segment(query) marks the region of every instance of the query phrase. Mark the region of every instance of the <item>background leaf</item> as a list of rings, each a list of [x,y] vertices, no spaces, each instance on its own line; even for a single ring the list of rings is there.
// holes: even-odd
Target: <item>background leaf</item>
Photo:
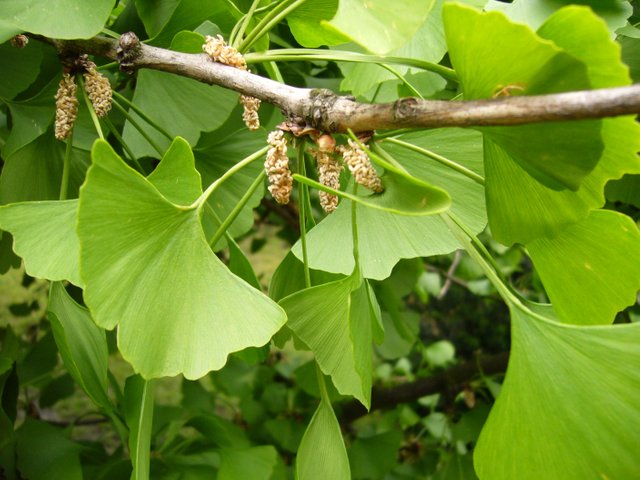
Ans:
[[[222,125],[237,103],[237,94],[229,90],[214,86],[210,86],[191,79],[168,73],[144,69],[138,73],[135,92],[132,101],[151,118],[173,136],[182,136],[192,145],[196,144],[201,132],[213,130]],[[124,139],[137,157],[147,156],[158,157],[157,153],[131,124],[126,122],[123,134]],[[147,127],[144,121],[131,110],[130,115],[146,129],[149,136],[165,150],[169,145],[169,140],[154,129]]]
[[[220,451],[221,460],[217,478],[219,480],[234,480],[239,479],[266,480],[270,479],[278,462],[278,453],[274,447],[270,445],[268,446],[261,446],[244,449],[224,449]]]
[[[108,366],[108,351],[105,332],[93,322],[88,311],[76,303],[68,294],[60,282],[54,282],[51,287],[48,309],[49,317],[58,349],[67,369],[77,384],[83,389],[96,405],[107,410],[112,410],[112,405],[108,397],[108,382],[107,378]]]
[[[640,231],[632,219],[616,212],[595,209],[586,219],[566,229],[555,238],[540,238],[527,245],[527,249],[542,280],[548,295],[560,320],[581,325],[612,323],[617,312],[636,302],[637,293],[640,288],[640,272],[637,267],[640,263]]]
[[[44,35],[49,37],[62,39],[89,38],[96,35],[100,32],[109,16],[115,0],[94,0],[79,4],[73,0],[52,0],[47,3],[47,8],[43,8],[39,0],[28,0],[17,2],[10,0],[0,0],[0,16],[7,25],[14,26],[22,31]],[[0,29],[0,42],[10,38],[12,29],[5,30],[5,28]]]
[[[152,381],[146,381],[141,377],[136,375],[127,378],[124,390],[124,405],[125,419],[129,429],[129,441],[128,445],[133,469],[131,480],[144,480],[149,478],[150,446],[154,404],[154,390]]]

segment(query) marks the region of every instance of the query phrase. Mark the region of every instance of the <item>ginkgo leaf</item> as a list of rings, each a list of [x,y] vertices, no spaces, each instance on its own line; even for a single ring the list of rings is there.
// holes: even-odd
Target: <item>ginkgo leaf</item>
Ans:
[[[341,0],[338,5],[338,9],[334,17],[329,22],[321,21],[322,25],[333,29],[337,32],[350,38],[372,52],[380,54],[384,54],[401,46],[406,43],[424,22],[434,4],[434,0],[398,0],[394,2],[389,2],[385,0],[370,0],[363,2],[356,0]],[[359,19],[355,23],[354,19]]]
[[[344,395],[352,395],[368,408],[370,404],[371,392],[372,324],[373,320],[366,291],[367,285],[355,274],[342,280],[302,290],[284,298],[280,303],[287,313],[288,319],[287,327],[312,350],[323,373],[330,376],[337,390]]]
[[[474,453],[475,468],[480,479],[502,480],[521,479],[565,480],[570,478],[591,479],[635,478],[638,470],[637,447],[640,429],[640,406],[637,401],[640,370],[632,367],[640,364],[640,324],[604,326],[571,326],[550,320],[521,307],[512,307],[512,348],[506,377],[497,400],[484,427]]]
[[[321,480],[325,479],[340,480],[349,480],[351,477],[349,461],[339,425],[330,403],[322,399],[307,428],[299,446],[296,461],[296,480]]]
[[[451,204],[451,199],[447,192],[399,170],[386,170],[381,179],[385,190],[380,193],[358,195],[345,191],[329,190],[321,184],[302,176],[294,174],[294,179],[300,182],[320,189],[324,189],[338,196],[346,198],[371,208],[394,214],[415,216],[430,215],[441,213],[447,210]]]
[[[587,89],[591,86],[585,64],[549,41],[538,36],[526,25],[513,23],[501,12],[483,12],[458,4],[446,4],[443,10],[443,16],[451,60],[460,79],[466,99],[490,98],[497,95],[531,95]],[[556,123],[541,123],[519,126],[481,128],[485,136],[501,146],[511,160],[516,162],[528,173],[548,187],[557,190],[567,189],[578,190],[583,179],[595,166],[600,158],[603,146],[600,134],[601,120],[582,120]]]
[[[575,324],[605,324],[613,322],[617,312],[634,303],[640,286],[640,232],[633,219],[614,211],[594,210],[586,219],[569,227],[554,238],[540,238],[527,245],[527,249],[542,280],[546,291],[560,320]]]
[[[131,480],[141,480],[149,478],[150,446],[154,404],[154,385],[152,380],[147,381],[138,375],[128,377],[125,383],[124,394],[124,411],[126,423],[129,428],[129,448],[133,470]]]
[[[24,260],[26,272],[34,277],[52,280],[68,280],[78,286],[83,287],[79,272],[79,246],[77,236],[75,232],[78,200],[74,200],[30,202],[12,204],[0,207],[0,228],[11,233],[14,238],[14,251]]]
[[[181,205],[189,205],[195,201],[202,193],[201,180],[200,175],[195,168],[195,161],[193,153],[187,141],[180,137],[176,137],[171,145],[164,155],[162,160],[154,170],[147,178],[159,191],[166,199],[173,203]]]
[[[439,215],[417,216],[398,215],[377,209],[358,207],[359,251],[363,277],[380,280],[389,276],[395,264],[401,259],[450,253],[461,246]],[[397,145],[384,142],[384,149],[413,176],[446,191],[452,199],[450,210],[462,219],[475,234],[481,232],[486,224],[486,214],[483,201],[484,193],[482,186],[463,174],[433,159]],[[334,213],[328,216],[307,234],[307,249],[310,268],[349,275],[354,269],[351,220],[351,201],[344,199]],[[398,137],[406,142],[453,160],[477,176],[482,174],[482,135],[471,130],[453,129],[440,129],[406,135]],[[292,249],[296,256],[302,258],[301,245],[299,241]]]
[[[108,397],[108,350],[105,332],[94,323],[87,309],[80,306],[70,297],[60,282],[54,282],[51,287],[48,309],[49,317],[58,349],[68,371],[96,405],[106,409],[111,409],[112,405]]]
[[[590,210],[601,207],[605,201],[603,190],[608,180],[620,178],[626,173],[640,173],[640,160],[637,154],[640,149],[640,127],[632,117],[602,119],[602,137],[604,144],[603,156],[593,171],[585,177],[578,192],[551,190],[533,179],[520,167],[509,160],[507,152],[490,140],[485,145],[487,183],[486,187],[487,207],[490,213],[489,220],[493,236],[501,242],[509,245],[516,242],[525,243],[542,236],[555,236],[565,227],[586,217]],[[587,65],[590,82],[594,88],[604,88],[631,84],[628,69],[620,60],[620,47],[612,41],[605,25],[587,8],[574,6],[561,9],[549,18],[538,32],[540,36],[551,40]]]
[[[81,192],[78,217],[78,231],[81,253],[81,273],[85,283],[85,299],[97,324],[109,330],[117,325],[119,348],[125,358],[146,378],[183,374],[191,380],[224,366],[228,354],[251,346],[260,346],[266,343],[285,321],[284,312],[275,303],[231,273],[209,249],[200,224],[200,210],[194,207],[181,207],[170,202],[147,180],[125,164],[105,142],[98,141],[94,146],[92,153],[94,161]]]

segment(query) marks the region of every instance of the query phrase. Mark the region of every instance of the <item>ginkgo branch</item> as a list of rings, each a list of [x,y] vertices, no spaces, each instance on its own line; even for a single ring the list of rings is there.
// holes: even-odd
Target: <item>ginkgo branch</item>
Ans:
[[[122,70],[130,72],[145,68],[167,72],[191,78],[208,84],[221,86],[272,104],[280,108],[290,121],[310,126],[322,131],[345,132],[350,129],[355,132],[403,128],[417,128],[489,126],[501,126],[610,117],[640,114],[640,85],[532,96],[518,96],[481,100],[459,101],[424,100],[411,97],[403,98],[391,103],[373,104],[356,102],[353,97],[338,95],[328,90],[293,87],[244,71],[211,61],[207,55],[183,53],[142,44],[133,33],[125,33],[117,40],[101,37],[84,40],[57,40],[35,36],[54,45],[62,56],[87,53],[118,61]]]

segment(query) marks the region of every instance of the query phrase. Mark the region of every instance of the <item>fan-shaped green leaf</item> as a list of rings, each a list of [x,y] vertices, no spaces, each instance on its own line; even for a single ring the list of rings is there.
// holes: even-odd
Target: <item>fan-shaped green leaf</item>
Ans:
[[[48,310],[54,336],[65,366],[76,382],[98,406],[108,410],[112,408],[107,394],[108,390],[108,350],[104,330],[95,325],[88,311],[76,303],[68,294],[60,282],[53,282],[51,289]]]
[[[640,286],[640,232],[634,222],[627,216],[611,211],[595,210],[584,220],[567,228],[555,238],[542,237],[527,245],[527,249],[542,280],[548,295],[560,320],[575,324],[607,324],[613,321],[617,312],[634,303]]]
[[[381,280],[389,276],[394,265],[402,258],[411,258],[449,253],[461,247],[440,216],[424,216],[418,217],[399,215],[369,208],[358,208],[359,253],[364,277]],[[396,160],[414,176],[447,191],[452,199],[451,211],[460,217],[476,233],[482,231],[486,224],[482,186],[464,175],[433,159],[393,144],[383,143],[385,150],[391,153]],[[354,267],[351,227],[351,201],[343,200],[336,211],[327,217],[308,233],[307,246],[310,267],[315,269],[350,275]],[[441,129],[402,136],[401,139],[455,161],[476,174],[482,173],[482,154],[481,135],[473,131],[457,129]],[[296,256],[302,258],[300,242],[292,248]]]
[[[367,286],[356,274],[342,280],[306,289],[295,293],[283,299],[280,303],[287,313],[288,319],[287,327],[312,350],[322,371],[331,377],[336,388],[342,395],[352,395],[368,408],[370,404],[371,392],[372,327],[374,322],[367,295]]]
[[[86,285],[85,298],[96,322],[105,328],[112,328],[118,324],[118,342],[123,355],[144,377],[170,376],[181,373],[191,380],[223,366],[229,353],[251,346],[264,345],[285,321],[284,312],[268,298],[229,272],[207,245],[200,223],[200,211],[191,207],[181,207],[170,202],[149,182],[124,164],[105,142],[97,142],[92,152],[94,160],[81,193],[78,228],[81,250],[81,272]]]
[[[49,201],[16,203],[0,207],[0,228],[11,233],[14,239],[14,251],[24,260],[26,272],[35,277],[53,280],[68,280],[79,286],[83,285],[79,273],[79,248],[77,236],[75,232],[76,224],[77,200]]]
[[[0,0],[0,16],[7,25],[15,26],[20,30],[39,34],[54,38],[65,39],[89,38],[98,34],[102,29],[110,14],[115,0],[97,0],[79,3],[73,0],[50,0],[43,9],[40,0],[26,0],[17,2],[12,0]],[[1,43],[12,36],[10,27],[6,31],[4,27],[0,32],[4,34],[0,38]]]
[[[565,91],[587,89],[591,86],[585,65],[547,40],[541,38],[525,25],[511,23],[506,16],[498,12],[483,13],[471,8],[455,4],[448,4],[442,9],[451,60],[462,83],[466,99],[489,98],[498,95],[528,94],[532,95]],[[482,128],[483,133],[501,146],[509,156],[531,175],[551,188],[558,190],[565,188],[577,191],[582,180],[595,166],[601,155],[603,147],[600,135],[601,122],[597,119],[571,122],[548,123],[508,127]]]
[[[147,178],[158,190],[166,199],[175,204],[182,205],[189,205],[195,201],[202,193],[201,180],[200,175],[195,168],[195,162],[193,153],[187,141],[178,136],[165,153],[162,160],[155,169]]]
[[[349,480],[351,476],[349,462],[340,428],[330,403],[322,399],[309,424],[299,447],[296,460],[296,480],[323,480],[327,479],[338,480]]]
[[[263,480],[270,480],[274,470],[278,463],[278,453],[272,445],[239,449],[222,449],[220,452],[221,459],[219,472],[216,478],[219,480],[236,480],[240,479]]]
[[[434,4],[434,0],[370,0],[363,2],[356,0],[341,0],[338,5],[338,9],[332,20],[322,23],[333,28],[337,32],[350,38],[372,52],[380,54],[384,54],[401,46],[410,40],[413,35],[424,22]]]
[[[640,364],[640,324],[588,327],[567,326],[541,317],[519,307],[512,307],[512,348],[507,375],[500,394],[480,437],[475,453],[475,467],[480,478],[495,480],[526,479],[564,480],[569,478],[592,479],[635,478],[638,469],[637,445],[640,439],[640,407],[637,401],[640,372],[635,366]]]
[[[508,162],[507,155],[501,148],[489,141],[486,145],[487,197],[487,206],[490,212],[490,225],[495,238],[506,244],[517,242],[526,243],[540,236],[555,236],[565,227],[580,220],[588,215],[589,210],[601,207],[605,201],[603,190],[608,180],[619,178],[625,173],[640,173],[640,160],[636,154],[640,149],[640,127],[632,117],[602,119],[602,135],[604,150],[601,159],[593,171],[585,177],[581,187],[577,192],[552,190],[530,178],[521,168]],[[603,88],[630,84],[628,69],[620,62],[620,47],[612,41],[604,24],[587,9],[582,7],[561,8],[539,29],[539,35],[553,41],[586,64],[593,88]]]

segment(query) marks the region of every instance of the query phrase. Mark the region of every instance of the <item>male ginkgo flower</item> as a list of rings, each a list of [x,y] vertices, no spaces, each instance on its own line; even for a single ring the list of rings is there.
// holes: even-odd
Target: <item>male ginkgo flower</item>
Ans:
[[[381,181],[372,165],[370,160],[365,151],[361,149],[357,143],[350,139],[348,139],[348,146],[344,146],[340,148],[343,158],[355,180],[359,184],[377,193],[383,192],[384,188]]]
[[[112,91],[109,80],[97,70],[95,64],[92,62],[87,62],[87,69],[84,74],[85,84],[85,89],[95,111],[98,117],[102,118],[106,116],[112,107]]]
[[[235,47],[227,45],[222,36],[218,35],[215,37],[207,35],[203,46],[203,50],[213,61],[221,63],[243,70],[247,70],[247,65],[245,60]],[[245,95],[240,95],[240,101],[243,106],[243,120],[246,126],[251,130],[256,130],[260,127],[258,111],[261,101],[257,98]]]
[[[264,165],[269,183],[268,190],[276,201],[281,204],[287,204],[289,201],[293,184],[293,178],[291,174],[287,152],[287,143],[282,130],[275,130],[269,134],[267,141],[271,147],[268,151]]]
[[[78,110],[77,89],[74,76],[68,73],[64,73],[59,85],[56,95],[55,136],[58,140],[63,140],[69,137],[76,119]]]

